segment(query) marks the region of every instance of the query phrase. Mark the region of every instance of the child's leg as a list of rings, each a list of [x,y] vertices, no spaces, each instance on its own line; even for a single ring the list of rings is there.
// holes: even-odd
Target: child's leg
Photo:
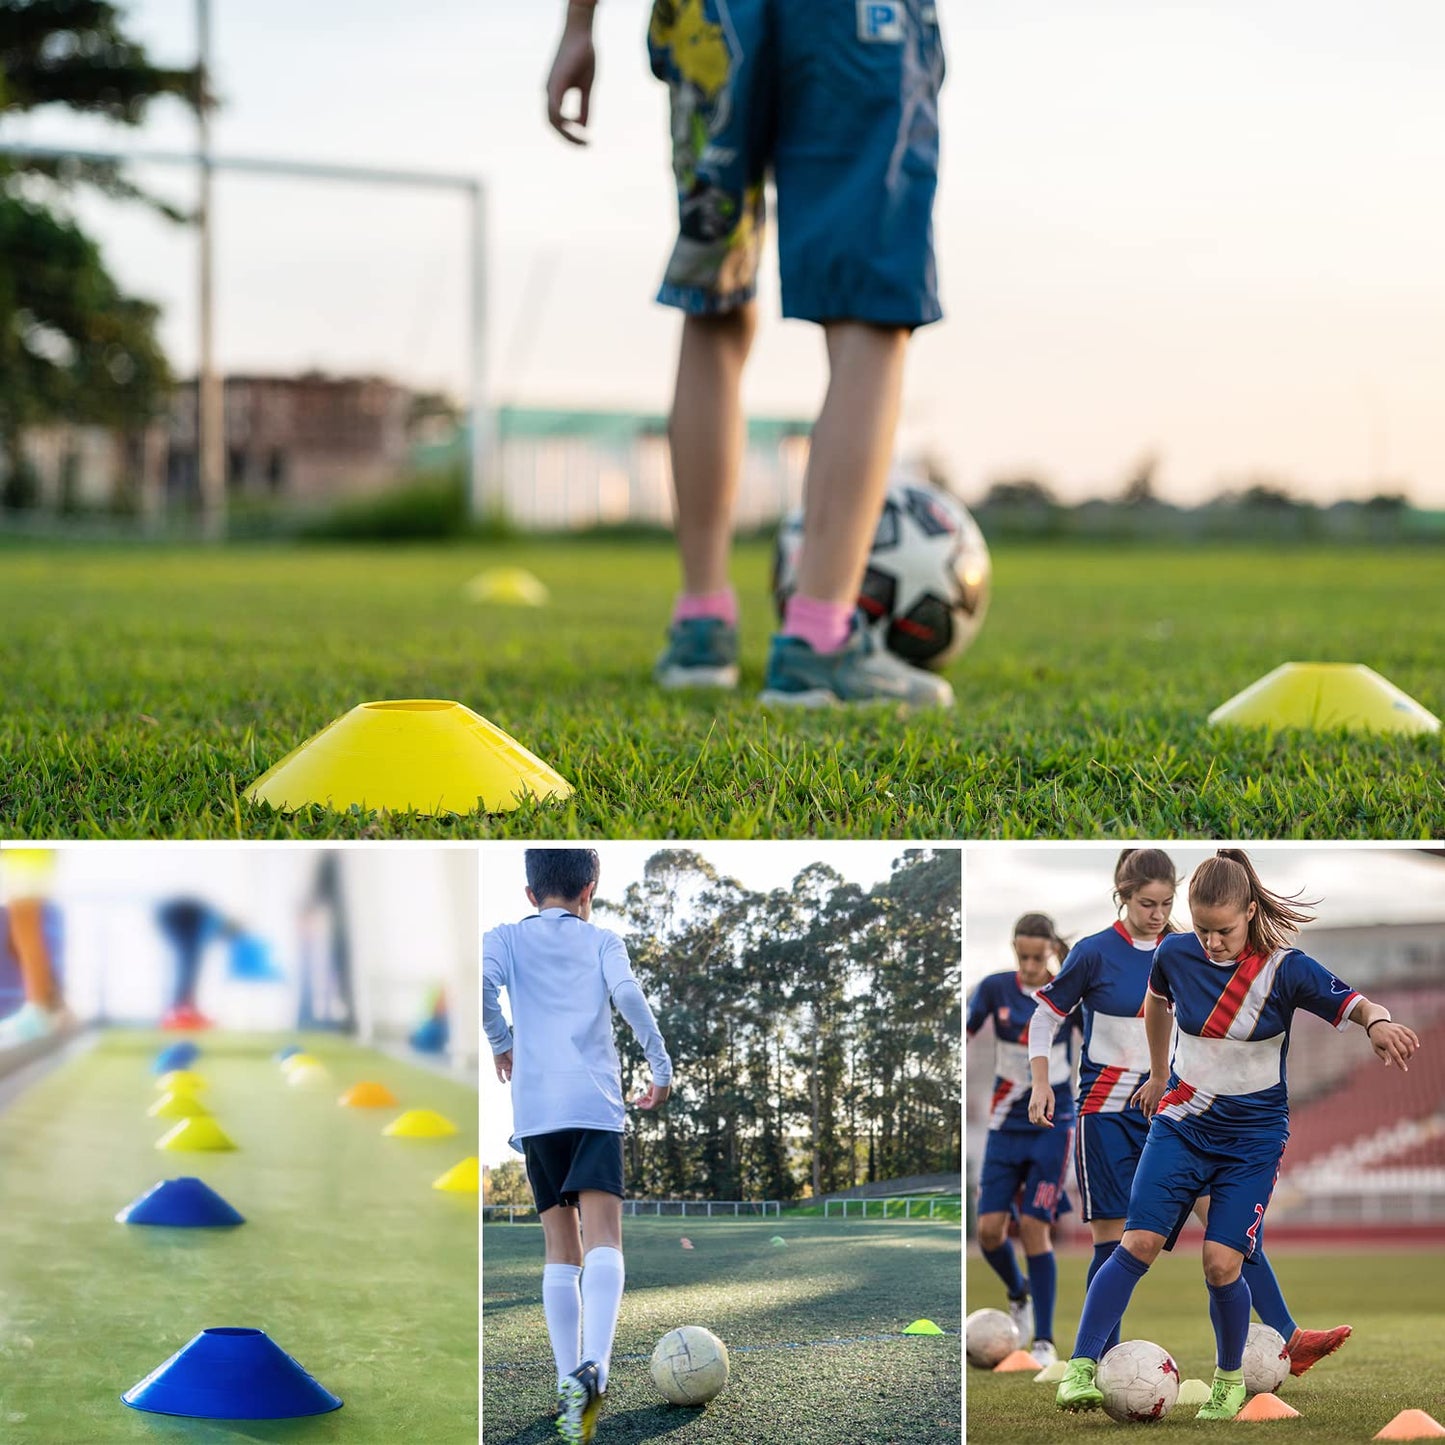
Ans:
[[[27,1002],[47,1011],[57,1010],[61,1003],[43,930],[43,900],[32,898],[16,898],[9,904],[8,911],[13,951],[17,959]]]
[[[577,1209],[559,1205],[542,1211],[539,1217],[544,1231],[545,1259],[543,1282],[543,1306],[559,1383],[582,1363],[581,1342],[581,1297],[582,1251]]]
[[[1114,1252],[1098,1271],[1088,1289],[1074,1348],[1074,1357],[1098,1360],[1103,1355],[1105,1343],[1121,1321],[1134,1288],[1156,1258],[1165,1241],[1165,1235],[1143,1230],[1127,1230]]]
[[[582,1358],[597,1363],[600,1389],[605,1392],[610,1368],[610,1359],[624,1287],[625,1275],[621,1244],[621,1197],[602,1191],[584,1189],[579,1195],[582,1239],[585,1245],[581,1283],[582,1307]]]
[[[732,516],[745,447],[745,431],[741,400],[741,379],[756,327],[757,303],[750,301],[733,310],[714,315],[688,315],[683,322],[674,399],[668,430],[676,508],[676,533],[684,582],[678,617],[705,615],[736,623],[736,608],[729,582]]]
[[[1112,1255],[1122,1237],[1124,1226],[1124,1219],[1108,1220],[1091,1220],[1091,1228],[1094,1241],[1092,1259],[1086,1276],[1086,1292],[1099,1270]],[[1103,1349],[1105,1354],[1120,1342],[1122,1317],[1106,1339]]]
[[[1251,1304],[1249,1288],[1241,1277],[1244,1255],[1214,1240],[1205,1240],[1203,1252],[1203,1264],[1210,1300],[1210,1314],[1216,1337],[1218,1370],[1229,1372],[1240,1370],[1248,1329]]]
[[[1029,1285],[1033,1310],[1033,1340],[1053,1342],[1053,1320],[1057,1281],[1056,1258],[1053,1249],[1050,1225],[1042,1220],[1024,1213],[1020,1219],[1020,1233],[1027,1261]],[[1023,1341],[1026,1349],[1029,1342]]]
[[[1004,1212],[993,1212],[979,1216],[977,1224],[977,1237],[982,1256],[1002,1281],[1011,1300],[1026,1293],[1027,1286],[1019,1267],[1015,1253],[1007,1237],[1008,1214]]]

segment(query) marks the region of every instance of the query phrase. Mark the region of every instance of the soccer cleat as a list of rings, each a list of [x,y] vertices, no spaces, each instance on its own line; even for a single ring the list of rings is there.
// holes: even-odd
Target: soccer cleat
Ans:
[[[1008,1315],[1017,1329],[1019,1341],[1032,1340],[1034,1330],[1034,1319],[1030,1291],[1025,1287],[1024,1293],[1008,1299]]]
[[[1352,1334],[1352,1327],[1344,1325],[1328,1330],[1305,1330],[1298,1327],[1288,1340],[1287,1349],[1291,1362],[1290,1373],[1293,1377],[1302,1375],[1320,1360],[1339,1349]]]
[[[816,708],[844,704],[889,703],[909,708],[952,707],[954,699],[951,686],[941,678],[913,667],[886,651],[873,633],[856,616],[847,641],[837,653],[818,653],[804,639],[778,634],[772,640],[761,701],[764,705]]]
[[[738,636],[736,627],[718,618],[701,617],[676,621],[669,628],[667,645],[654,666],[654,680],[665,690],[705,689],[733,689],[738,683]]]
[[[1056,1407],[1069,1413],[1099,1408],[1103,1402],[1103,1396],[1095,1382],[1097,1361],[1084,1357],[1076,1357],[1069,1361],[1056,1395]]]
[[[1033,1356],[1040,1366],[1046,1368],[1057,1361],[1057,1353],[1053,1341],[1035,1339],[1028,1348],[1028,1352]]]
[[[586,1361],[559,1385],[558,1394],[559,1409],[556,1423],[558,1434],[569,1445],[584,1445],[593,1440],[597,1421],[605,1397],[599,1386],[599,1370],[595,1362]]]
[[[1247,1391],[1240,1373],[1234,1371],[1234,1378],[1221,1378],[1217,1371],[1212,1387],[1210,1399],[1197,1412],[1195,1418],[1201,1420],[1232,1420],[1245,1405]]]

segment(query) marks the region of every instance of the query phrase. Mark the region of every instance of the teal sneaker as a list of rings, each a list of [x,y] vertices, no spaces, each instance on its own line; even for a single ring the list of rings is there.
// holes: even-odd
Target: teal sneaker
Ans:
[[[669,628],[667,645],[654,666],[654,679],[663,689],[674,690],[696,688],[733,689],[739,681],[737,628],[718,618],[695,618],[674,622]]]
[[[767,706],[825,707],[842,704],[889,703],[910,708],[952,707],[954,699],[950,685],[940,677],[910,666],[886,650],[871,631],[856,616],[846,644],[836,653],[819,654],[803,639],[777,634],[772,639],[761,703]]]

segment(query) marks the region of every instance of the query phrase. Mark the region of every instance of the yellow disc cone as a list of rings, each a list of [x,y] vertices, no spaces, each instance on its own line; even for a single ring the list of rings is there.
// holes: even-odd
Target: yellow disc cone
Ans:
[[[1438,733],[1441,720],[1376,672],[1361,664],[1327,663],[1285,663],[1210,712],[1208,720],[1211,725],[1304,729],[1323,732],[1342,729],[1413,734]]]
[[[362,703],[304,742],[256,781],[246,793],[249,800],[293,812],[313,803],[342,811],[353,806],[433,814],[510,811],[525,798],[564,798],[574,791],[568,782],[509,735],[458,702],[439,700],[403,700]]]
[[[534,574],[520,567],[491,568],[472,578],[465,586],[466,594],[474,601],[516,606],[542,607],[549,601],[549,590]]]
[[[211,1111],[192,1094],[182,1091],[166,1092],[146,1110],[149,1117],[171,1119],[202,1118],[211,1117]]]
[[[479,1193],[479,1157],[473,1156],[461,1161],[446,1172],[433,1182],[432,1189],[455,1192],[472,1193]]]
[[[199,1073],[188,1070],[173,1070],[159,1077],[155,1086],[159,1091],[169,1093],[183,1093],[195,1094],[209,1088],[208,1081]]]
[[[904,1335],[939,1335],[944,1332],[932,1321],[926,1318],[921,1318],[913,1322],[902,1331]]]
[[[338,1104],[344,1107],[367,1108],[394,1106],[398,1101],[390,1089],[383,1084],[372,1081],[361,1081],[349,1088],[338,1100]]]
[[[448,1136],[458,1132],[456,1126],[449,1120],[435,1111],[423,1109],[406,1111],[383,1130],[384,1135],[394,1137],[419,1138]]]
[[[282,1074],[288,1076],[296,1069],[324,1067],[316,1056],[305,1052],[301,1052],[290,1056],[279,1065]]]
[[[155,1148],[168,1151],[224,1151],[237,1149],[236,1145],[212,1117],[193,1117],[181,1121],[158,1140]]]
[[[331,1086],[332,1076],[329,1070],[319,1063],[311,1063],[287,1071],[287,1082],[289,1086],[306,1089],[312,1089]]]

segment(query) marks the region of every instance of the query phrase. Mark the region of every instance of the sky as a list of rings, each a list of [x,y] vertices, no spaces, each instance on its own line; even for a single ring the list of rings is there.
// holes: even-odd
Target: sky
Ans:
[[[1118,845],[975,848],[967,850],[964,985],[967,992],[985,975],[1013,967],[1012,925],[1024,912],[1041,911],[1052,917],[1062,936],[1070,941],[1109,926],[1117,915],[1111,900],[1113,871],[1119,850]],[[1250,844],[1249,853],[1265,885],[1276,891],[1320,901],[1315,911],[1322,926],[1441,921],[1445,915],[1445,862],[1410,849]],[[1213,846],[1169,844],[1167,850],[1182,877],[1215,851]],[[1177,896],[1173,917],[1179,927],[1191,926],[1185,887]]]
[[[683,847],[697,852],[749,889],[764,892],[787,887],[810,863],[825,862],[847,880],[867,889],[888,877],[907,845],[863,842],[706,842],[692,843],[604,843],[597,846],[602,866],[600,896],[620,898],[629,883],[640,880],[646,860],[663,847]],[[483,928],[518,920],[533,911],[525,897],[524,844],[488,844],[483,851],[481,898]],[[507,1088],[498,1083],[484,1039],[481,1073],[481,1120],[480,1159],[489,1166],[520,1155],[509,1149],[510,1105]],[[599,909],[593,920],[603,926],[618,926]]]
[[[1322,501],[1389,488],[1445,508],[1445,193],[1435,179],[1445,172],[1445,8],[1435,0],[1158,1],[944,0],[939,7],[949,59],[936,235],[946,320],[919,333],[910,360],[900,449],[934,453],[967,500],[1002,476],[1035,475],[1069,500],[1116,491],[1141,456],[1156,454],[1161,494],[1186,504],[1229,484],[1266,476]],[[567,147],[545,128],[541,87],[561,20],[562,0],[315,1],[213,0],[217,85],[226,104],[214,127],[217,152],[390,165],[483,175],[490,191],[488,366],[496,401],[667,409],[677,317],[650,302],[675,229],[663,90],[645,69],[645,0],[601,0],[593,146]],[[417,385],[463,387],[468,349],[466,211],[459,197],[228,177],[218,181],[218,351],[228,369],[382,370]],[[183,232],[105,202],[83,207],[122,279],[167,306],[165,341],[182,371],[194,360],[194,242]],[[826,382],[819,337],[806,323],[778,323],[775,268],[770,261],[760,293],[767,324],[750,367],[746,400],[756,414],[808,416]],[[132,28],[163,62],[187,63],[194,48],[193,0],[133,0]],[[6,137],[53,143],[118,145],[101,125],[43,113],[6,126]],[[191,122],[168,103],[133,141],[153,149],[187,144]],[[183,196],[186,173],[147,171],[147,179]]]

